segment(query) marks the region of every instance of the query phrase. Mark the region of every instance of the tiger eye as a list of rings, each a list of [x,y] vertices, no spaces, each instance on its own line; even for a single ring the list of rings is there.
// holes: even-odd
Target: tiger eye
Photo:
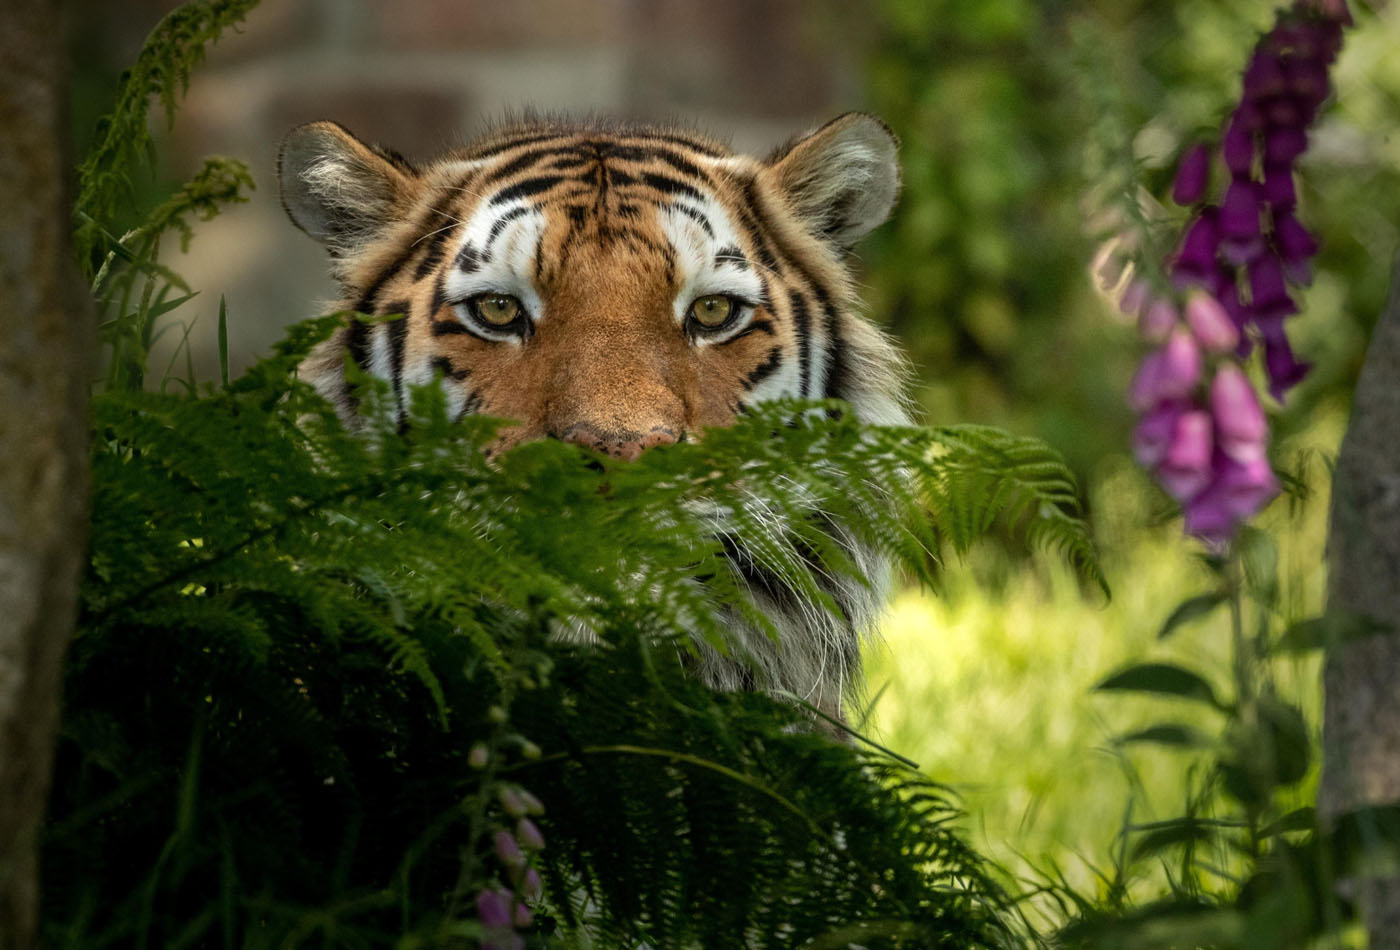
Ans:
[[[519,300],[512,296],[497,294],[488,294],[479,296],[475,301],[475,310],[482,320],[491,325],[501,327],[511,324],[520,313],[521,307]]]
[[[692,305],[690,313],[693,319],[702,326],[708,328],[716,328],[724,324],[730,317],[734,308],[733,301],[726,295],[709,295],[697,299]]]

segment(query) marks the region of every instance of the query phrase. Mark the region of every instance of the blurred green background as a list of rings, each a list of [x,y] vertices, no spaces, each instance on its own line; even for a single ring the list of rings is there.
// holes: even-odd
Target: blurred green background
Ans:
[[[988,545],[945,565],[939,590],[903,593],[869,662],[871,733],[961,792],[977,844],[1030,876],[1054,866],[1085,888],[1108,861],[1118,821],[1179,813],[1193,770],[1189,754],[1122,752],[1110,738],[1141,723],[1149,709],[1090,695],[1092,685],[1125,660],[1181,654],[1224,662],[1224,626],[1202,622],[1161,646],[1154,635],[1171,607],[1207,582],[1165,499],[1132,464],[1126,449],[1132,420],[1122,398],[1140,351],[1134,332],[1092,286],[1094,186],[1129,174],[1158,196],[1168,191],[1175,154],[1199,137],[1213,135],[1238,94],[1240,70],[1276,7],[1265,0],[1042,0],[713,1],[702,6],[657,0],[544,0],[531,4],[430,0],[378,5],[365,0],[266,0],[240,34],[224,41],[196,80],[162,157],[162,174],[178,180],[211,150],[247,158],[260,185],[254,200],[206,225],[188,257],[166,256],[204,295],[179,313],[168,346],[187,339],[205,380],[213,374],[213,312],[226,294],[235,370],[331,293],[320,252],[283,220],[272,187],[272,156],[281,133],[297,122],[328,116],[415,156],[443,148],[509,105],[685,117],[757,150],[846,107],[881,114],[903,140],[904,193],[893,219],[857,251],[870,317],[900,336],[917,371],[916,398],[929,422],[985,421],[1049,440],[1081,474],[1114,596],[1109,604],[1046,559]],[[1263,520],[1281,536],[1285,620],[1319,611],[1325,589],[1326,456],[1336,448],[1368,334],[1385,297],[1400,220],[1400,8],[1360,9],[1334,74],[1337,88],[1302,163],[1299,216],[1322,240],[1317,277],[1292,325],[1296,349],[1317,368],[1273,415],[1278,466],[1302,475],[1312,497],[1279,499]],[[88,1],[76,17],[74,121],[78,143],[87,141],[120,69],[169,2],[140,0],[116,9]],[[1317,669],[1306,664],[1279,673],[1314,714],[1320,703]],[[1186,213],[1164,207],[1155,211],[1167,236]]]

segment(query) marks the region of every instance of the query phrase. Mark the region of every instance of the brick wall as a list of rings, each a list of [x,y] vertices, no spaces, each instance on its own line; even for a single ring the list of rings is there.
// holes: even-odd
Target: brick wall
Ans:
[[[332,292],[321,250],[287,221],[278,204],[273,169],[277,144],[290,127],[316,118],[336,119],[364,138],[393,146],[410,157],[425,157],[472,134],[491,118],[524,106],[655,119],[680,118],[745,148],[762,150],[860,101],[859,55],[825,3],[783,0],[262,0],[238,34],[224,37],[195,76],[174,130],[172,175],[184,176],[207,154],[228,154],[248,161],[259,187],[253,199],[200,228],[189,256],[168,260],[205,294],[182,312],[198,318],[190,337],[202,378],[209,379],[216,364],[214,334],[219,293],[229,302],[231,356],[236,369],[264,351],[286,323],[316,313]],[[89,0],[82,15],[88,36],[98,36],[115,63],[129,62],[145,33],[172,4],[169,0],[125,0],[117,5]]]

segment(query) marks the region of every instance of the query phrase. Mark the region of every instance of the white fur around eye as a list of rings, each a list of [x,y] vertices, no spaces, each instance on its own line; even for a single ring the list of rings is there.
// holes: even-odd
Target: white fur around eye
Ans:
[[[455,243],[444,287],[445,300],[456,305],[478,294],[495,293],[512,296],[519,300],[533,323],[538,324],[544,317],[542,302],[533,282],[536,249],[545,229],[545,218],[540,210],[532,206],[517,202],[493,206],[488,203],[476,211],[467,221]],[[464,270],[461,265],[466,249],[466,258],[472,261],[471,269]]]
[[[720,257],[721,250],[742,248],[737,229],[722,206],[707,196],[699,200],[680,199],[660,209],[658,219],[667,238],[675,252],[681,288],[672,304],[677,324],[683,324],[693,301],[710,295],[726,295],[751,304],[762,302],[764,295],[764,285],[752,262],[728,261]]]

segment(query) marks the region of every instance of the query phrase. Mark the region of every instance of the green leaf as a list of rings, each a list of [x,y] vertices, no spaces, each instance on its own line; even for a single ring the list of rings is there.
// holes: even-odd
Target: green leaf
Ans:
[[[1175,748],[1202,748],[1210,745],[1210,739],[1191,726],[1177,723],[1163,723],[1117,737],[1113,740],[1115,745],[1125,745],[1137,743],[1146,743]]]
[[[1291,832],[1308,831],[1315,831],[1317,827],[1316,809],[1312,806],[1303,806],[1288,813],[1268,825],[1260,831],[1260,836],[1265,838],[1272,837]]]
[[[1216,697],[1214,690],[1206,680],[1198,674],[1177,665],[1161,663],[1145,663],[1128,667],[1108,677],[1094,688],[1098,691],[1133,691],[1175,696],[1202,702],[1222,711],[1227,708]]]
[[[1164,623],[1158,634],[1158,639],[1165,639],[1173,633],[1181,626],[1204,617],[1211,613],[1214,609],[1227,601],[1229,597],[1223,592],[1218,591],[1192,597],[1178,605]]]
[[[1205,823],[1195,818],[1185,817],[1159,823],[1140,837],[1130,853],[1130,860],[1134,862],[1159,853],[1173,847],[1204,842],[1220,832],[1219,826]]]
[[[1337,610],[1293,624],[1285,630],[1276,643],[1274,650],[1287,653],[1303,653],[1321,649],[1330,650],[1354,641],[1381,634],[1394,633],[1393,627],[1360,613]]]

